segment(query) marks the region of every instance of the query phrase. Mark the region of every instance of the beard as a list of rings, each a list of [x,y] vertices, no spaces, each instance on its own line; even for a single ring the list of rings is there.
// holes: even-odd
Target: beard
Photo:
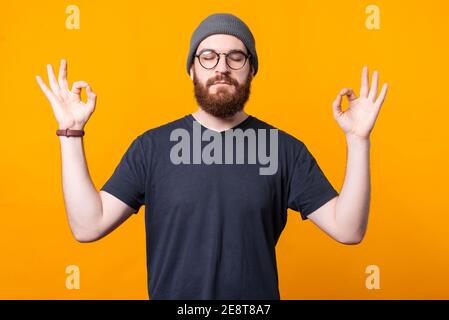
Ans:
[[[228,118],[233,116],[238,112],[243,110],[245,104],[249,98],[252,78],[251,72],[248,76],[241,85],[234,79],[225,74],[221,74],[221,75],[208,80],[204,86],[196,80],[195,70],[194,72],[194,92],[197,102],[202,109],[213,116],[220,118]],[[209,94],[209,89],[215,82],[220,80],[225,81],[233,85],[235,89],[234,92],[230,92],[230,88],[222,87],[218,87],[215,94]]]

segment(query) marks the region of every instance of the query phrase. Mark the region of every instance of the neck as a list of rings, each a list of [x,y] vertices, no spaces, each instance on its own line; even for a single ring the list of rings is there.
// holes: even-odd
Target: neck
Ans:
[[[237,125],[246,119],[249,116],[243,110],[238,112],[234,116],[227,118],[219,118],[212,115],[199,108],[199,109],[191,114],[200,124],[209,129],[216,131],[223,131],[231,128]]]

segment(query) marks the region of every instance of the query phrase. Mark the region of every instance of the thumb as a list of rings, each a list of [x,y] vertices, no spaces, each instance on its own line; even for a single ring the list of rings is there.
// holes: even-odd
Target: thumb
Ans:
[[[333,110],[333,114],[336,120],[342,113],[342,109],[341,105],[342,99],[342,95],[340,94],[339,93],[333,102],[332,105]]]
[[[94,109],[96,104],[96,99],[97,97],[95,92],[93,92],[92,88],[88,85],[86,88],[87,97],[87,101],[86,105],[91,109]]]

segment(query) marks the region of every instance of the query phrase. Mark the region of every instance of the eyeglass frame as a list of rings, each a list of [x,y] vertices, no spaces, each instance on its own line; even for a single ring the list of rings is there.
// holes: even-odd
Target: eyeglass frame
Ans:
[[[225,60],[226,64],[230,69],[235,70],[239,70],[243,69],[247,62],[251,58],[251,54],[248,54],[239,49],[233,49],[226,53],[221,53],[216,51],[212,49],[203,49],[197,54],[195,54],[195,57],[199,59],[198,60],[199,63],[204,69],[209,70],[213,70],[218,64],[221,58],[221,55],[225,55]],[[218,55],[218,58],[216,63],[213,67],[209,68],[204,67],[201,62],[200,59],[200,55],[205,52],[208,52],[206,51],[210,51]],[[229,64],[227,59],[228,55],[235,52],[242,53],[245,57],[245,61],[241,67],[237,69],[231,67]]]

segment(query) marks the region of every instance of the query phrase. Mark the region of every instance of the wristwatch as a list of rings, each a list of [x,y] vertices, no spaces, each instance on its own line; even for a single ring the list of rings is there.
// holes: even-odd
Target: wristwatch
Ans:
[[[57,130],[56,131],[56,135],[59,136],[76,137],[80,137],[84,136],[85,133],[84,130],[80,130],[64,129],[59,129]]]

